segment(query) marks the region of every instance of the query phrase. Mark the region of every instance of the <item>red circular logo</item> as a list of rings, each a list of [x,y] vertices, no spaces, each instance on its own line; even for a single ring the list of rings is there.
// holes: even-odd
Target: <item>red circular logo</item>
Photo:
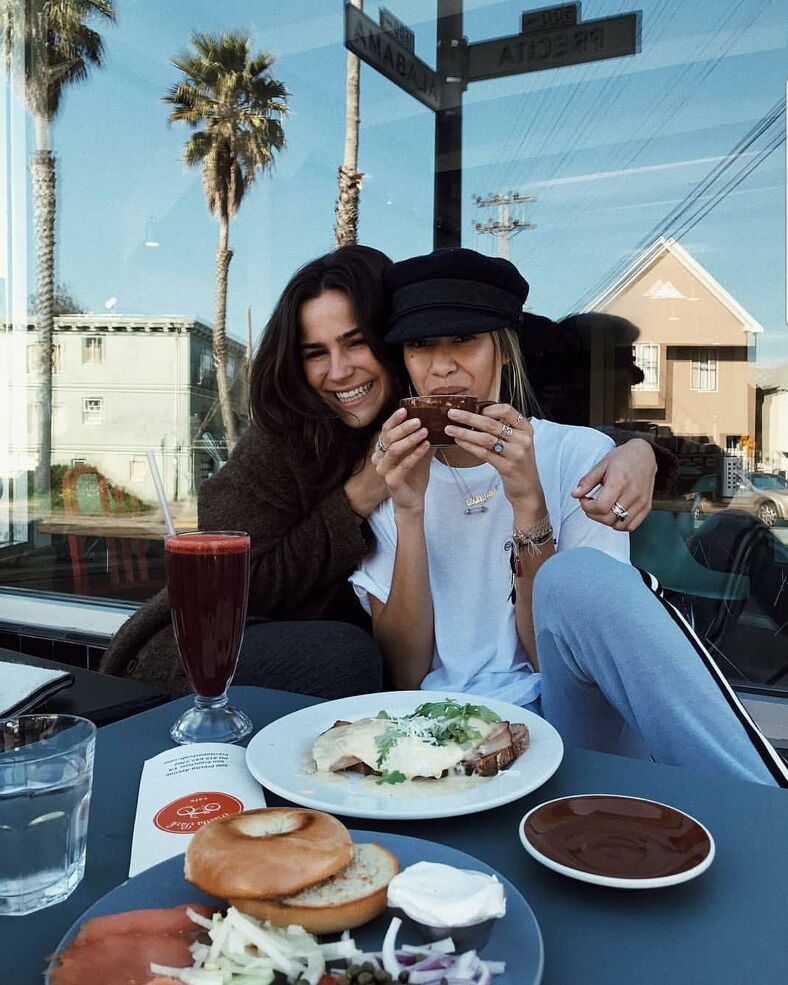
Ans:
[[[168,833],[183,834],[191,834],[212,820],[239,813],[244,810],[244,806],[240,800],[228,794],[219,792],[199,792],[178,798],[158,811],[153,819],[156,827]]]

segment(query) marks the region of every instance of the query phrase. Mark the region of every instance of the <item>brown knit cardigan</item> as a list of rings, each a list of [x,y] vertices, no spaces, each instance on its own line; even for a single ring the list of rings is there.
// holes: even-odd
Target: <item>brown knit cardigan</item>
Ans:
[[[361,623],[364,617],[347,580],[371,546],[367,527],[351,509],[341,484],[322,497],[313,489],[295,450],[285,440],[253,426],[242,435],[228,463],[214,477],[200,485],[198,500],[198,526],[202,529],[246,530],[251,536],[251,576],[248,612],[250,621],[329,619]],[[167,594],[164,588],[135,613],[114,636],[100,666],[101,671],[153,683],[176,695],[189,691],[171,626]]]

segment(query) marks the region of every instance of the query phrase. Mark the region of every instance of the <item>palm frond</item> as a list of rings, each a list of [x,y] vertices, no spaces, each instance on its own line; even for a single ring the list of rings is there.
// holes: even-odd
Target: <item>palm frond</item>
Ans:
[[[88,22],[95,21],[115,23],[115,12],[112,0],[45,0],[41,3],[23,0],[24,16],[23,27],[13,25],[8,12],[3,21],[6,46],[10,43],[16,30],[24,30],[25,64],[25,96],[31,112],[52,119],[58,111],[63,93],[68,86],[87,79],[91,67],[102,67],[104,59],[104,49],[101,35]],[[4,8],[12,5],[6,0]]]
[[[282,122],[288,111],[286,87],[269,73],[274,57],[265,51],[251,55],[251,39],[245,32],[236,31],[217,35],[193,33],[190,51],[173,58],[172,64],[184,77],[171,85],[163,100],[173,108],[169,116],[169,122],[183,122],[197,130],[184,145],[184,161],[190,166],[201,164],[203,171],[203,184],[209,211],[223,221],[236,214],[242,202],[245,189],[253,184],[258,173],[272,167],[275,153],[285,148],[285,137]]]

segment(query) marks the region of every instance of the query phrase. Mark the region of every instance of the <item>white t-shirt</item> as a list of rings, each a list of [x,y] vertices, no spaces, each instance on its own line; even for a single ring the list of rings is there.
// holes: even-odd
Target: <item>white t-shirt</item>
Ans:
[[[514,515],[493,467],[487,464],[453,471],[433,457],[425,500],[425,531],[434,615],[435,646],[431,668],[421,684],[423,689],[478,693],[524,706],[534,701],[540,693],[540,675],[533,671],[517,635],[514,605],[510,602],[511,574],[508,551],[503,547],[512,534]],[[622,561],[629,562],[629,535],[590,520],[570,494],[580,478],[614,445],[610,438],[597,431],[532,419],[536,463],[559,551],[580,546],[592,546]],[[349,579],[366,610],[370,611],[368,594],[386,603],[391,588],[397,537],[392,501],[385,500],[368,519],[378,545]],[[487,512],[464,514],[466,496],[482,494],[495,487],[495,495],[486,501]],[[457,472],[468,491],[457,480]]]

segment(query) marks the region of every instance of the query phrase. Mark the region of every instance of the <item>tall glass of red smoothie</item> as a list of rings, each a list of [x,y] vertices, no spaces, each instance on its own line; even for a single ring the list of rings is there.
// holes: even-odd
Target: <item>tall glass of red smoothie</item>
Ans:
[[[244,631],[248,599],[250,562],[250,539],[247,533],[231,531],[200,532],[175,534],[165,539],[165,559],[168,591],[173,627],[179,651],[187,674],[195,694],[195,704],[176,721],[171,730],[171,737],[178,743],[205,742],[235,742],[250,734],[252,726],[247,716],[228,704],[227,690],[235,672]]]

